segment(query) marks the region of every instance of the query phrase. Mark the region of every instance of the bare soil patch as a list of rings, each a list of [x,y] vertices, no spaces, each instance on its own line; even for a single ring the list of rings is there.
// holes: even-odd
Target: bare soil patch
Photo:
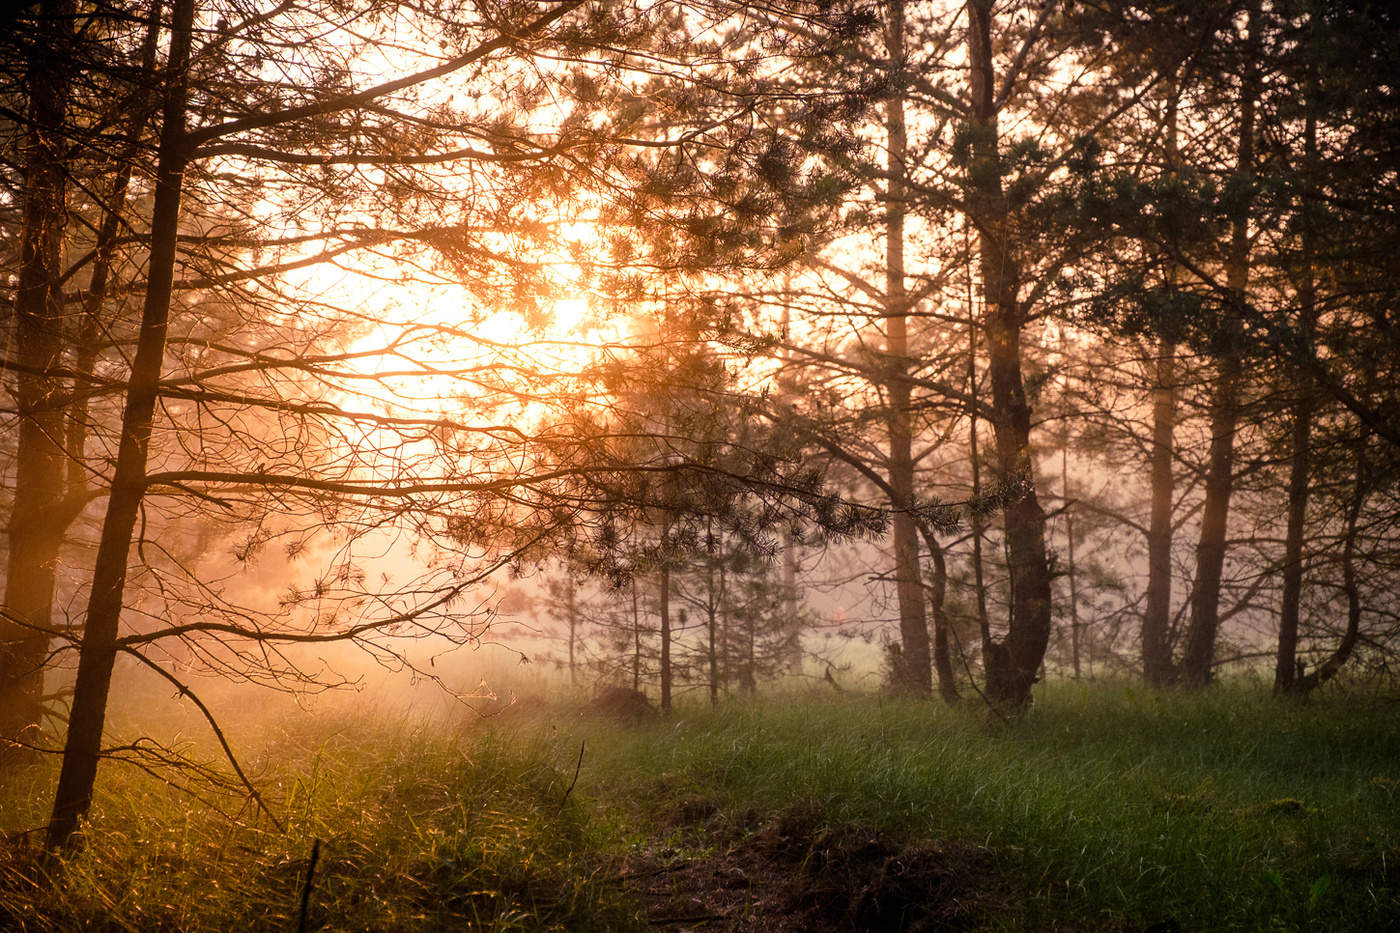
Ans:
[[[970,929],[988,915],[1004,909],[1013,892],[990,849],[925,840],[903,841],[866,826],[848,823],[830,826],[814,803],[797,803],[764,820],[730,817],[698,801],[686,801],[676,812],[677,819],[693,826],[696,846],[656,844],[630,858],[622,871],[623,883],[644,905],[648,922],[657,929],[758,933],[762,931],[937,931]]]

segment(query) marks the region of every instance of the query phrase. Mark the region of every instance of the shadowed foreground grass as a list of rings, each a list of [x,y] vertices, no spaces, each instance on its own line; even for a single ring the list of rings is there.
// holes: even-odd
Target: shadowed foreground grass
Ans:
[[[1400,709],[1392,700],[1326,697],[1305,705],[1282,703],[1245,689],[1221,687],[1199,697],[1063,684],[1049,689],[1024,721],[986,730],[973,715],[925,703],[826,696],[682,711],[672,721],[627,725],[582,718],[565,703],[514,712],[469,728],[351,720],[298,720],[276,729],[256,762],[269,803],[288,826],[284,835],[247,810],[235,822],[129,768],[108,767],[83,851],[66,862],[62,890],[40,886],[18,846],[0,859],[0,929],[293,929],[312,839],[323,840],[309,917],[312,929],[638,929],[647,926],[647,906],[628,879],[644,856],[664,865],[718,858],[799,814],[810,824],[793,870],[807,871],[821,839],[851,838],[951,844],[988,856],[960,862],[958,884],[997,891],[957,925],[985,929],[1140,930],[1159,922],[1189,930],[1389,930],[1400,920]],[[36,825],[48,783],[38,774],[34,796],[5,799],[4,828]],[[587,744],[579,781],[568,797],[581,741]]]

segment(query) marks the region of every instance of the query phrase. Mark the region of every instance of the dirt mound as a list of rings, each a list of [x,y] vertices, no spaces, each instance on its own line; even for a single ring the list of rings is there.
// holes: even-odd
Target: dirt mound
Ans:
[[[999,879],[1004,877],[988,850],[924,840],[899,841],[872,828],[855,824],[826,825],[814,804],[799,804],[781,811],[760,828],[696,855],[662,849],[639,858],[623,875],[645,902],[650,923],[672,929],[758,931],[924,931],[969,929],[1012,894]]]
[[[645,694],[640,691],[625,687],[611,686],[599,690],[587,708],[593,714],[622,721],[639,722],[659,718],[659,711],[651,703]]]

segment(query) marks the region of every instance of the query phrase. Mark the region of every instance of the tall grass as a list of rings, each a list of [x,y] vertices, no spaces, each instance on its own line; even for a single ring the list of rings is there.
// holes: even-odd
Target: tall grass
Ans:
[[[465,927],[488,930],[614,930],[635,928],[634,913],[604,876],[607,863],[584,810],[564,797],[572,775],[537,742],[455,733],[442,723],[298,720],[273,735],[261,755],[263,791],[273,812],[282,815],[284,833],[247,810],[232,820],[138,773],[115,766],[106,768],[82,849],[64,860],[54,884],[35,883],[34,866],[0,863],[0,928],[51,929],[296,930],[311,849],[319,839],[319,859],[312,881],[308,929],[365,930],[436,930]]]
[[[626,930],[646,925],[619,866],[641,846],[705,858],[797,806],[834,827],[857,823],[903,840],[936,840],[984,847],[991,857],[970,863],[1000,892],[981,921],[986,929],[1138,930],[1170,918],[1186,930],[1392,930],[1400,917],[1400,714],[1394,702],[1325,697],[1305,705],[1278,702],[1258,691],[1225,685],[1195,696],[1063,683],[1047,689],[1023,721],[988,728],[973,713],[922,702],[826,695],[680,710],[672,720],[628,725],[581,717],[565,703],[478,723],[357,715],[286,719],[262,730],[262,748],[246,762],[286,832],[250,810],[222,814],[129,767],[106,766],[83,849],[65,860],[56,883],[43,885],[15,846],[0,852],[0,929],[294,930],[313,840],[322,841],[308,918],[312,929],[377,930],[495,929]],[[40,770],[3,800],[4,829],[38,825],[53,774]],[[581,742],[587,742],[577,787],[572,785]]]
[[[1172,918],[1186,930],[1277,929],[1390,930],[1400,923],[1400,735],[1395,705],[1322,701],[1304,706],[1281,704],[1257,692],[1225,687],[1194,696],[1063,684],[1048,691],[1031,714],[1012,726],[986,729],[971,715],[952,713],[926,703],[836,698],[697,713],[636,740],[607,745],[607,760],[596,759],[587,791],[602,800],[664,798],[668,786],[682,793],[708,793],[735,809],[776,810],[798,799],[813,802],[832,822],[859,821],[899,834],[982,843],[999,855],[1022,887],[1022,904],[995,923],[1010,928],[1136,929]]]

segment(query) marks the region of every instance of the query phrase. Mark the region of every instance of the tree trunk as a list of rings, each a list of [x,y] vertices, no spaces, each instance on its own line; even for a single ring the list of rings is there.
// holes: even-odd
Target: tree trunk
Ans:
[[[1148,536],[1148,576],[1145,608],[1142,626],[1142,654],[1144,677],[1147,683],[1159,686],[1169,684],[1175,675],[1169,634],[1172,588],[1172,549],[1173,541],[1172,510],[1174,486],[1173,453],[1176,412],[1176,347],[1174,341],[1162,340],[1159,347],[1152,397],[1153,413],[1153,435],[1151,449],[1151,500]]]
[[[968,338],[967,376],[968,386],[969,452],[971,479],[971,518],[972,560],[974,576],[974,591],[981,648],[985,659],[992,641],[987,604],[983,551],[984,521],[980,504],[982,493],[978,426],[980,417],[978,393],[979,383],[976,365],[978,344],[972,271],[969,264],[967,275]]]
[[[1303,572],[1303,549],[1306,513],[1309,495],[1311,429],[1314,403],[1311,393],[1305,393],[1295,404],[1291,447],[1284,563],[1274,689],[1279,693],[1292,692],[1295,683]]]
[[[1337,647],[1324,663],[1312,672],[1301,673],[1290,683],[1289,694],[1305,696],[1335,676],[1350,657],[1359,639],[1359,627],[1362,610],[1355,566],[1355,555],[1358,518],[1367,495],[1364,459],[1358,458],[1353,496],[1348,510],[1346,535],[1342,558],[1343,579],[1342,586],[1348,605],[1347,625],[1342,638]]]
[[[1234,307],[1223,324],[1216,381],[1211,396],[1211,439],[1190,619],[1180,676],[1187,685],[1200,687],[1211,679],[1217,633],[1224,561],[1227,548],[1228,515],[1233,485],[1235,437],[1239,412],[1243,363],[1241,354],[1242,326],[1238,311],[1246,303],[1250,269],[1248,228],[1250,212],[1249,198],[1241,198],[1232,220],[1232,233],[1227,260],[1226,285]],[[1236,172],[1242,179],[1250,176],[1254,162],[1255,105],[1260,86],[1256,56],[1249,55],[1244,65],[1245,71],[1241,89],[1241,111]],[[1259,27],[1257,8],[1250,6],[1250,46]]]
[[[1044,537],[1045,515],[1037,499],[1030,450],[1030,411],[1022,379],[1021,334],[1026,312],[1019,301],[1020,269],[1010,237],[1008,209],[1002,192],[990,29],[993,3],[989,0],[970,0],[969,5],[969,74],[973,108],[973,159],[968,171],[969,206],[979,233],[980,270],[985,301],[985,326],[992,397],[992,419],[1001,481],[1013,497],[1003,511],[1012,593],[1010,627],[1004,642],[993,646],[987,657],[988,694],[992,700],[1015,707],[1027,706],[1048,645],[1051,628],[1051,581]]]
[[[568,628],[568,663],[570,682],[571,686],[577,687],[576,646],[578,622],[578,614],[575,582],[571,574],[567,577],[566,604],[566,609]]]
[[[62,765],[47,839],[50,850],[67,844],[90,805],[99,757],[133,531],[144,488],[152,425],[168,327],[184,169],[188,153],[184,134],[189,81],[186,72],[191,43],[195,0],[177,0],[173,8],[170,47],[164,80],[165,94],[157,162],[150,256],[141,328],[127,391],[118,456],[95,565]]]
[[[1225,554],[1229,507],[1233,483],[1234,454],[1233,445],[1238,416],[1241,372],[1241,361],[1237,353],[1230,352],[1220,361],[1211,399],[1211,440],[1200,536],[1196,552],[1196,568],[1191,615],[1181,667],[1181,678],[1188,686],[1202,686],[1210,682],[1219,621],[1219,607]]]
[[[1075,560],[1075,542],[1071,501],[1070,479],[1068,469],[1068,439],[1062,447],[1062,483],[1063,489],[1066,544],[1067,575],[1069,586],[1069,612],[1073,677],[1078,680],[1081,676],[1080,626],[1078,608],[1078,595]]]
[[[663,714],[670,714],[672,707],[671,629],[670,608],[670,569],[663,566],[659,574],[660,653],[660,708]]]
[[[64,497],[64,386],[56,374],[64,348],[62,334],[64,315],[61,283],[67,188],[64,134],[72,69],[67,61],[74,15],[73,0],[45,0],[39,12],[39,32],[28,67],[29,125],[25,142],[25,167],[20,264],[14,307],[14,348],[26,371],[16,372],[15,403],[19,417],[14,500],[9,527],[4,614],[0,618],[0,767],[28,757],[23,747],[10,742],[34,743],[43,711],[43,684],[52,624],[52,603],[60,548],[66,523],[54,515]]]
[[[783,648],[786,659],[785,668],[790,675],[801,675],[803,671],[804,657],[802,643],[802,628],[799,596],[797,587],[798,553],[797,537],[790,532],[784,535],[782,578],[782,589],[783,622],[787,633]]]
[[[1144,681],[1151,685],[1166,686],[1176,677],[1170,631],[1172,592],[1172,551],[1174,534],[1172,512],[1175,479],[1173,467],[1177,396],[1177,347],[1174,340],[1162,338],[1159,343],[1151,396],[1152,402],[1153,432],[1150,453],[1151,490],[1149,526],[1147,535],[1148,557],[1148,577],[1141,640]],[[1179,77],[1172,80],[1166,93],[1165,157],[1169,174],[1175,178],[1180,166],[1179,131],[1179,110],[1181,83]],[[1177,286],[1177,267],[1168,260],[1165,285],[1173,289]]]
[[[631,582],[631,593],[633,632],[632,683],[632,689],[639,692],[641,688],[641,618],[639,606],[639,598],[636,579],[634,576]]]
[[[886,102],[887,157],[885,299],[883,314],[886,334],[889,453],[889,480],[894,493],[892,530],[901,645],[900,661],[894,673],[899,690],[928,695],[932,689],[930,647],[920,568],[918,526],[912,511],[916,500],[914,492],[913,431],[908,330],[909,302],[905,282],[904,231],[906,214],[905,187],[907,138],[902,95],[897,90]],[[888,7],[886,42],[893,81],[900,82],[905,60],[904,45],[905,18],[903,0],[895,0]]]
[[[715,564],[712,531],[712,520],[707,519],[707,535],[710,546],[706,564],[706,617],[707,655],[709,679],[709,697],[713,708],[718,708],[719,699],[718,626],[718,601],[719,597],[715,577]]]
[[[1316,403],[1315,385],[1311,373],[1304,368],[1295,377],[1298,396],[1294,405],[1283,576],[1274,690],[1279,693],[1293,693],[1297,676],[1297,650],[1303,575],[1303,548],[1311,466],[1311,432]],[[1312,202],[1317,181],[1317,148],[1314,100],[1315,89],[1309,80],[1306,99],[1304,171],[1305,175],[1301,242],[1302,264],[1298,293],[1301,329],[1306,353],[1314,353],[1313,338],[1317,314],[1314,260],[1316,252]]]
[[[929,604],[934,628],[934,645],[933,658],[940,697],[950,706],[956,704],[960,699],[951,658],[950,630],[945,607],[947,584],[947,571],[945,554],[931,528],[925,523],[921,523],[920,527],[933,567],[929,590]]]

